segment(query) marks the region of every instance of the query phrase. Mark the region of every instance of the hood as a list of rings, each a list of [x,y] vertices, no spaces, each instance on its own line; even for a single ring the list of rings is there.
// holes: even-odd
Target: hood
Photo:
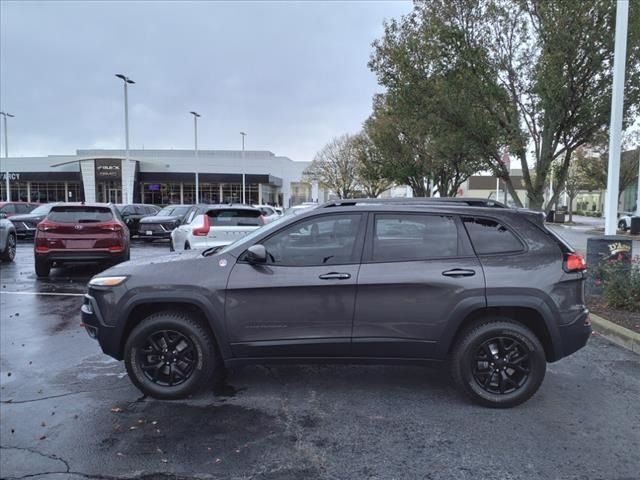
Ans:
[[[154,265],[161,265],[173,262],[187,260],[202,257],[202,250],[187,250],[185,251],[168,253],[160,256],[153,256],[145,257],[121,263],[110,268],[104,272],[101,273],[97,276],[107,276],[107,274],[126,274],[134,271],[140,268],[144,269],[153,268]]]
[[[140,223],[164,223],[173,222],[181,220],[182,216],[160,216],[157,215],[153,216],[145,217],[141,219],[140,218]]]
[[[14,221],[39,221],[43,220],[46,216],[46,214],[35,214],[37,215],[29,214],[21,214],[19,215],[14,215],[10,217],[9,216],[9,220]]]

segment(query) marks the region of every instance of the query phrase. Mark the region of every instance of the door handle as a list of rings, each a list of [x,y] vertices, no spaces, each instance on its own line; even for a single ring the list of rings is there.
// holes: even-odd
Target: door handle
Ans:
[[[453,269],[442,272],[442,275],[445,276],[457,278],[458,277],[463,277],[474,276],[476,272],[474,271],[476,270],[454,268],[456,269]]]
[[[330,273],[319,275],[318,279],[327,280],[343,280],[350,279],[351,275],[348,273],[344,273],[330,272]]]

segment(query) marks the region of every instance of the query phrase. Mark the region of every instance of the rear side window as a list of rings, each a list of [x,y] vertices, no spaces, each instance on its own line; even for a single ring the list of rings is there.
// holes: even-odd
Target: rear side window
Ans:
[[[25,204],[18,204],[17,203],[16,208],[17,213],[21,213],[25,214],[30,212],[30,211],[34,208],[29,205]]]
[[[372,261],[376,262],[399,261],[406,261],[458,256],[458,238],[457,229],[454,219],[446,216],[410,214],[377,214],[375,218],[373,237]]]
[[[0,211],[4,213],[14,213],[16,212],[16,208],[14,204],[7,204],[0,208]]]
[[[261,214],[260,210],[240,209],[219,209],[207,211],[207,215],[212,226],[256,226],[262,225],[260,218]]]
[[[514,234],[509,231],[505,226],[493,220],[481,218],[474,218],[466,217],[463,221],[471,240],[474,248],[477,254],[490,254],[516,252],[522,251],[524,247]]]
[[[88,223],[107,222],[113,220],[113,213],[109,208],[103,207],[81,206],[62,206],[58,207],[53,207],[47,218],[50,221],[61,223]]]

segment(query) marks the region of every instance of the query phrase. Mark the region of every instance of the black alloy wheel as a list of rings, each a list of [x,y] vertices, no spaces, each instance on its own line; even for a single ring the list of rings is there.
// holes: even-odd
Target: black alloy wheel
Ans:
[[[197,353],[194,345],[190,338],[177,331],[169,330],[160,330],[150,334],[145,343],[138,351],[138,363],[147,378],[152,382],[161,386],[176,386],[182,384],[192,376],[197,362]]]
[[[531,368],[530,357],[526,346],[514,337],[500,336],[485,341],[480,345],[472,362],[473,377],[480,386],[486,391],[493,394],[507,394],[512,393],[521,388],[527,382]]]

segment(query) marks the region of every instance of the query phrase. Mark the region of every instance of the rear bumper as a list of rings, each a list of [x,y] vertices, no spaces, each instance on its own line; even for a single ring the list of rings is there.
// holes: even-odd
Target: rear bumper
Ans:
[[[573,323],[560,326],[558,330],[561,350],[561,355],[556,359],[559,359],[570,355],[586,345],[592,333],[592,329],[588,310],[584,310],[586,311],[576,319]]]
[[[104,262],[124,259],[127,253],[126,250],[118,252],[113,252],[106,250],[84,250],[80,251],[66,250],[53,250],[46,253],[35,253],[36,259],[46,260],[51,262],[66,263]]]
[[[151,234],[147,234],[147,229],[146,231],[142,225],[138,230],[137,234],[139,238],[156,239],[171,239],[171,231],[157,231],[153,230]]]

